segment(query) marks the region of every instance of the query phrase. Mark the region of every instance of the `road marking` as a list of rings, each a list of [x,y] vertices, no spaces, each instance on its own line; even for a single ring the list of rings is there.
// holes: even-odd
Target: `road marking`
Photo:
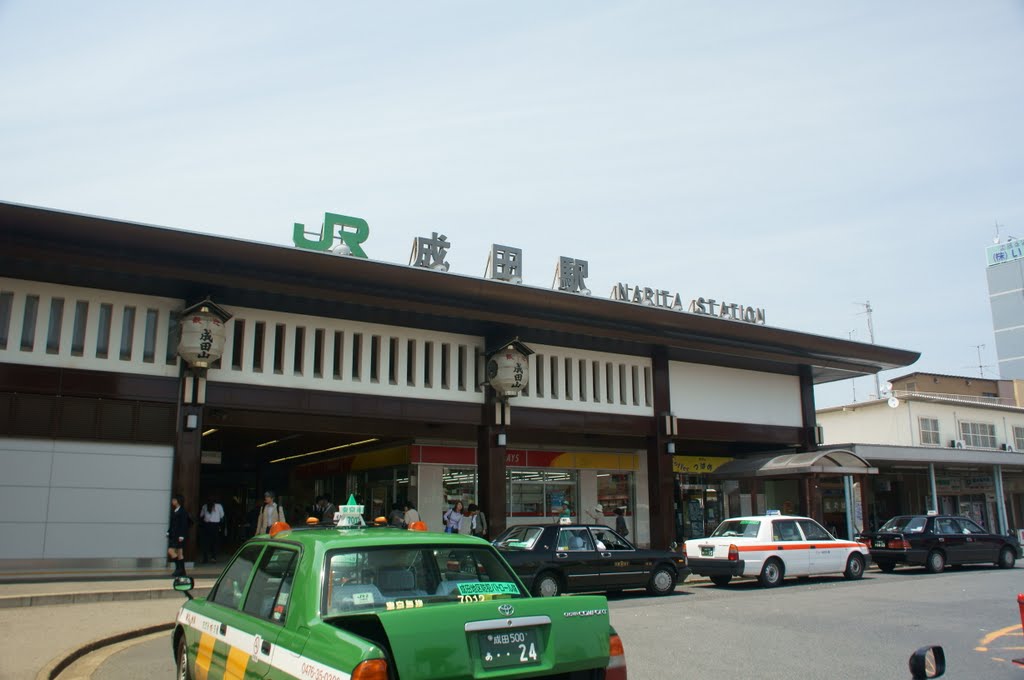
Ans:
[[[1005,627],[1005,628],[991,632],[984,636],[979,642],[974,651],[981,652],[987,652],[989,646],[993,641],[1006,636],[1018,636],[1022,635],[1020,623]]]

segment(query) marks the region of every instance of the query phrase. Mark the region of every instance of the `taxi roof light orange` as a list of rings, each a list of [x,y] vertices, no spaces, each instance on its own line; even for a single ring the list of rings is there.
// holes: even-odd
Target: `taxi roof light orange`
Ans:
[[[269,534],[272,537],[281,532],[291,529],[290,525],[283,521],[279,521],[274,523],[271,527]]]

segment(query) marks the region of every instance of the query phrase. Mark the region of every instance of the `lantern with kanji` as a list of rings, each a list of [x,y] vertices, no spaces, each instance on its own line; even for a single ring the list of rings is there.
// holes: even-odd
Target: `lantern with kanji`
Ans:
[[[182,311],[180,317],[180,339],[177,352],[192,369],[207,369],[223,355],[226,336],[225,324],[232,316],[207,298],[207,299]]]
[[[500,349],[489,353],[486,368],[486,374],[488,382],[500,398],[517,397],[529,384],[529,372],[527,358],[533,351],[517,339],[502,344]]]

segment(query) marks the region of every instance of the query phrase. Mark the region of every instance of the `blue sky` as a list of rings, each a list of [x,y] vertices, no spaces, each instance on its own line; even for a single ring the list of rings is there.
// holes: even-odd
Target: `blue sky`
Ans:
[[[370,258],[406,264],[414,236],[442,231],[453,244],[448,258],[454,273],[482,276],[491,242],[524,248],[525,284],[548,288],[560,254],[588,260],[593,294],[606,296],[619,281],[764,307],[769,325],[866,342],[868,328],[856,302],[872,301],[877,343],[923,352],[915,369],[976,376],[978,344],[989,377],[996,363],[984,268],[984,251],[1000,222],[1003,235],[1024,235],[1024,2],[540,2],[242,3],[39,2],[0,0],[0,199],[287,245],[294,221],[318,226],[325,211],[363,217],[371,226]],[[855,386],[845,383],[818,389],[819,406],[851,401]],[[873,380],[855,383],[859,400],[873,390]]]

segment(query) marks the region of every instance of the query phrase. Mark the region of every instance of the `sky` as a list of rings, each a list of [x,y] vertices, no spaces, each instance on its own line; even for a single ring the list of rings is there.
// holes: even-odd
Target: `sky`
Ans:
[[[0,200],[290,246],[293,223],[317,230],[326,211],[360,217],[371,225],[365,249],[371,259],[407,265],[415,236],[447,235],[451,272],[481,277],[493,242],[524,249],[524,285],[550,288],[559,255],[589,261],[588,288],[604,298],[619,281],[764,308],[767,326],[869,342],[864,303],[870,301],[876,343],[922,353],[914,367],[882,373],[882,380],[915,370],[992,378],[998,373],[985,274],[985,249],[997,235],[1024,237],[1024,1],[1002,0],[731,2],[566,0],[558,2],[189,2],[167,3],[0,0]],[[818,407],[863,400],[875,392],[872,378],[817,387]]]

